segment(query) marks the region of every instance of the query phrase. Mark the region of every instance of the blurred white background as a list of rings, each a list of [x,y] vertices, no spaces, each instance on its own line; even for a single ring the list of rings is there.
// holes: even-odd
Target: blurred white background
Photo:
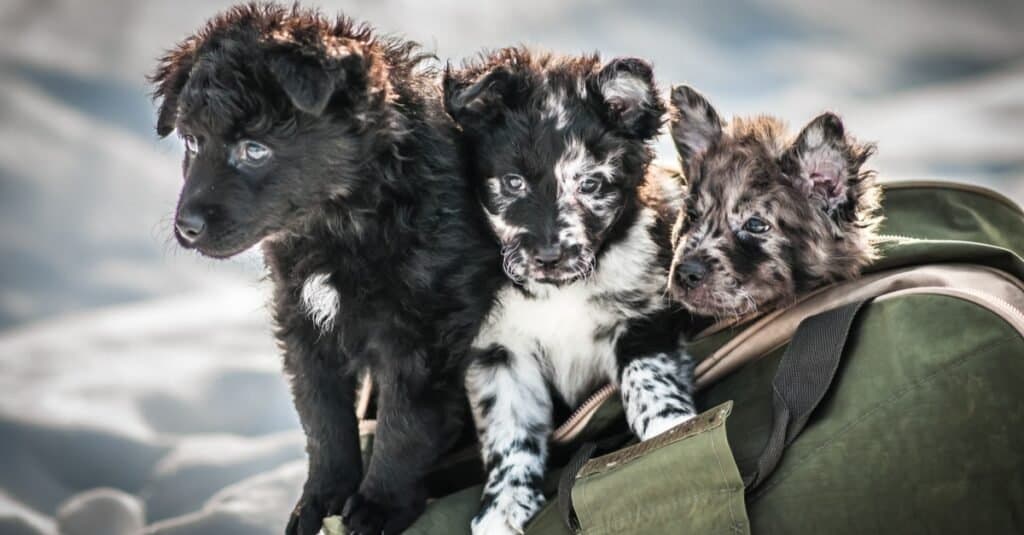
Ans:
[[[134,533],[144,523],[158,533],[279,533],[303,477],[302,442],[270,333],[260,261],[253,252],[230,262],[215,262],[178,250],[170,237],[170,218],[180,180],[180,142],[156,140],[145,78],[157,56],[231,2],[106,0],[5,0],[0,11],[0,533]],[[523,43],[566,52],[601,51],[604,56],[637,55],[653,61],[661,85],[688,82],[705,92],[724,115],[771,112],[799,125],[826,108],[843,114],[849,131],[880,145],[874,164],[884,179],[947,179],[983,184],[1024,202],[1024,4],[1018,0],[967,2],[951,0],[771,1],[478,1],[355,0],[317,2],[327,14],[339,11],[418,41],[443,59],[457,60],[483,48]],[[669,143],[660,143],[661,158],[675,159]]]

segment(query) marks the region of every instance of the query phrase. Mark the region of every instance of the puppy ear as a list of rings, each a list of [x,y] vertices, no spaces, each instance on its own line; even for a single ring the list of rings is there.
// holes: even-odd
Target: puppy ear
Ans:
[[[589,90],[597,96],[599,106],[609,125],[626,134],[639,139],[649,139],[657,135],[665,111],[664,104],[658,96],[650,64],[638,58],[615,58],[589,79]]]
[[[855,204],[864,178],[860,170],[861,166],[873,152],[873,146],[858,144],[846,134],[842,121],[837,115],[829,112],[816,117],[800,132],[796,139],[783,155],[781,161],[782,170],[791,184],[821,206],[830,216],[842,212],[851,212],[846,209]]]
[[[189,40],[184,42],[177,48],[164,55],[160,60],[156,71],[148,77],[148,81],[156,86],[153,92],[153,98],[161,100],[157,115],[156,130],[159,137],[165,137],[174,131],[178,112],[178,97],[188,80],[196,59],[196,42]]]
[[[445,70],[443,80],[444,104],[446,111],[456,123],[466,129],[480,129],[491,124],[500,117],[511,107],[515,105],[522,80],[505,66],[496,67],[485,74],[473,80],[466,79],[463,74],[454,70],[449,63]]]
[[[320,58],[295,51],[282,50],[270,54],[269,67],[271,73],[287,95],[295,107],[304,112],[317,116],[322,114],[338,87],[344,83],[345,72],[341,69],[328,69]]]
[[[718,143],[722,136],[722,121],[707,99],[690,86],[681,85],[672,88],[670,97],[671,107],[671,120],[670,127],[671,135],[680,157],[686,166],[703,157],[711,147]]]

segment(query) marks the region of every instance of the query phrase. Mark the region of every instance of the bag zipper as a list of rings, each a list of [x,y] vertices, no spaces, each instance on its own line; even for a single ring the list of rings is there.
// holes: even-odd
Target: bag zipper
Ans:
[[[894,234],[879,234],[877,237],[879,238],[879,242],[887,242],[891,241],[904,242],[908,242],[929,241],[928,239],[911,236]]]
[[[892,298],[907,295],[939,295],[962,298],[966,296],[973,298],[968,300],[981,307],[997,312],[1002,312],[1002,316],[1024,337],[1024,312],[1011,303],[999,297],[983,291],[969,288],[943,287],[922,287],[920,288],[912,288],[891,293],[880,297],[885,298]]]
[[[598,390],[591,395],[575,410],[570,415],[567,419],[552,432],[551,440],[556,443],[567,443],[575,438],[573,430],[586,424],[596,411],[597,408],[619,390],[614,383],[609,383]]]
[[[1011,303],[999,297],[980,291],[968,289],[957,288],[956,290],[976,297],[980,299],[985,299],[989,301],[995,306],[1000,307],[1010,315],[1014,317],[1020,322],[1021,326],[1024,326],[1024,311],[1022,311]]]
[[[1019,205],[1008,197],[994,190],[981,186],[970,184],[932,180],[930,181],[923,180],[921,181],[903,181],[882,183],[883,191],[889,189],[912,189],[916,188],[927,189],[946,189],[955,190],[972,193],[985,197],[1011,208],[1015,213],[1024,215],[1024,209]]]

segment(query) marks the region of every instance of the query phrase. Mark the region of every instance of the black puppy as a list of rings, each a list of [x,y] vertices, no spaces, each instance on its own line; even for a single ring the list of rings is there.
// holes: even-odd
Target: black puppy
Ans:
[[[422,67],[425,57],[412,42],[380,37],[344,17],[332,21],[305,9],[249,4],[223,13],[164,57],[152,79],[160,104],[157,131],[163,137],[176,130],[185,139],[184,184],[177,209],[175,234],[181,245],[217,259],[234,255],[262,241],[265,259],[275,284],[274,315],[297,408],[308,439],[309,471],[303,494],[288,525],[287,533],[316,533],[326,515],[342,513],[350,533],[398,533],[412,523],[424,508],[423,475],[459,432],[463,417],[462,360],[503,276],[497,250],[482,232],[487,227],[469,188],[461,176],[451,123],[443,111],[434,73]],[[378,426],[373,455],[363,476],[354,410],[355,376],[366,367],[372,370],[378,389]]]

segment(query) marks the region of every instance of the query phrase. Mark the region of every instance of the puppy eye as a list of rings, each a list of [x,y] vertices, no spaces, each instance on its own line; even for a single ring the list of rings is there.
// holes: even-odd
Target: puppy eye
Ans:
[[[601,182],[599,180],[592,178],[585,178],[579,183],[578,188],[579,192],[585,194],[591,194],[597,192],[601,186]]]
[[[515,174],[507,174],[502,177],[502,182],[505,188],[513,192],[519,192],[525,187],[525,181],[522,176]]]
[[[240,141],[238,148],[238,156],[239,160],[249,165],[261,165],[269,159],[272,153],[271,149],[265,145],[251,140]]]
[[[199,145],[198,141],[196,137],[192,135],[184,135],[183,138],[186,150],[188,152],[192,154],[197,154],[199,150]]]
[[[760,234],[766,232],[770,229],[770,224],[761,218],[755,216],[748,219],[743,226],[743,230],[755,234]]]

